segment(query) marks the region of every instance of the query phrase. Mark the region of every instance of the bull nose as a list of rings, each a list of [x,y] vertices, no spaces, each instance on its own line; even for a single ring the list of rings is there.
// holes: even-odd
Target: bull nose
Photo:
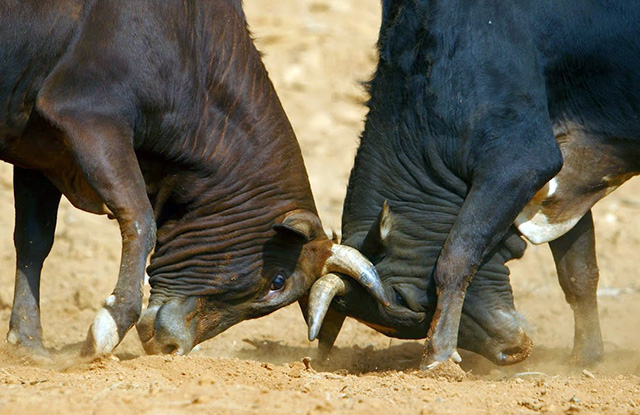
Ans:
[[[146,310],[139,322],[137,327],[140,338],[147,354],[172,354],[185,355],[189,353],[193,347],[197,329],[195,320],[186,317],[191,315],[195,307],[192,301],[173,300],[160,306],[153,306]]]
[[[518,363],[526,359],[531,353],[533,346],[532,340],[526,335],[525,331],[521,329],[520,334],[514,342],[508,345],[503,345],[502,350],[498,352],[495,358],[495,362],[500,365],[510,365]]]

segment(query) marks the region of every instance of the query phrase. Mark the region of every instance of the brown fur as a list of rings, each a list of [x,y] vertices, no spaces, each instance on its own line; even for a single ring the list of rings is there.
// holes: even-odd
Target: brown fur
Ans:
[[[16,164],[16,191],[24,191],[41,179],[55,186],[47,202],[57,206],[56,199],[63,193],[76,207],[96,214],[109,214],[119,221],[123,242],[122,261],[113,304],[105,306],[110,316],[95,320],[87,340],[86,353],[110,352],[114,341],[107,319],[111,318],[117,327],[117,342],[137,320],[141,310],[141,286],[147,256],[156,244],[149,269],[153,303],[197,295],[210,297],[236,311],[213,324],[225,328],[240,320],[265,314],[298,298],[316,276],[313,272],[323,264],[301,266],[306,273],[288,285],[289,291],[265,305],[238,306],[240,301],[257,302],[268,293],[272,279],[280,273],[291,279],[298,261],[310,261],[322,256],[307,254],[304,247],[327,240],[317,215],[301,153],[294,134],[247,29],[240,0],[196,1],[113,0],[94,2],[78,0],[8,2],[0,6],[0,48],[6,51],[7,60],[0,63],[0,101],[9,111],[0,115],[0,159]],[[292,211],[304,212],[313,222],[315,238],[305,242],[273,228]],[[18,344],[26,344],[35,336],[36,347],[41,345],[38,313],[33,313],[26,323],[17,318],[15,307],[11,330]],[[48,253],[48,245],[43,243],[43,249],[31,254],[29,246],[18,245],[18,254],[41,264]],[[17,231],[33,228],[36,217],[28,213],[16,226]],[[19,199],[35,211],[45,201],[29,196]],[[39,272],[17,277],[28,279],[30,286],[39,284]],[[26,293],[31,309],[38,309],[39,296]],[[42,175],[35,179],[25,173],[28,169]],[[189,312],[187,324],[200,315]],[[45,231],[53,236],[54,224]]]

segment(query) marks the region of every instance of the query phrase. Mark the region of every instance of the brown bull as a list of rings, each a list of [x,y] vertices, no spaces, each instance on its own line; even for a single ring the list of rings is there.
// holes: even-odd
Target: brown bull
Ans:
[[[40,269],[53,244],[57,208],[62,193],[80,210],[113,216],[119,223],[123,241],[121,264],[117,285],[92,323],[84,350],[88,354],[110,353],[140,317],[145,261],[155,245],[148,271],[152,288],[150,307],[137,326],[147,352],[189,352],[193,346],[244,319],[261,316],[301,298],[315,280],[328,271],[339,271],[361,279],[381,296],[374,268],[353,249],[333,244],[325,234],[318,218],[298,143],[247,30],[240,1],[114,0],[93,1],[11,0],[0,5],[0,159],[13,163],[16,215],[15,241],[17,256],[16,286],[8,342],[43,351],[39,306]]]

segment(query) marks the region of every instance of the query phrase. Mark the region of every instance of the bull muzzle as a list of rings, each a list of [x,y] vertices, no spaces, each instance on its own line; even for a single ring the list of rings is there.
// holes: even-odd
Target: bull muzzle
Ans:
[[[522,362],[530,355],[533,348],[533,341],[528,337],[524,331],[523,331],[519,339],[515,345],[508,347],[504,347],[496,354],[494,359],[491,359],[498,365],[511,365]]]
[[[510,365],[518,363],[526,359],[532,351],[533,343],[526,333],[527,324],[523,317],[513,309],[492,308],[484,303],[476,303],[473,317],[464,311],[461,318],[458,344],[461,348],[478,353],[497,365]],[[478,304],[485,306],[484,312],[479,312]]]
[[[144,311],[136,327],[143,346],[147,354],[170,354],[187,355],[195,345],[197,333],[197,323],[193,317],[196,301],[195,297],[185,299],[174,299],[162,305],[152,304]]]
[[[497,365],[510,365],[518,363],[524,360],[530,355],[533,348],[533,343],[526,333],[526,322],[520,314],[514,311],[507,311],[499,310],[493,313],[494,319],[500,329],[499,334],[492,336],[487,349],[483,354]]]

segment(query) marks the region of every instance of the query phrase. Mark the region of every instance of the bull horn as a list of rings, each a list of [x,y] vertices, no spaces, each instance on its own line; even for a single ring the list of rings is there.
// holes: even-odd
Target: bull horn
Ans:
[[[333,272],[345,274],[355,279],[379,302],[386,306],[389,306],[389,301],[387,297],[381,281],[372,263],[368,260],[356,249],[345,245],[333,244],[331,248],[331,255],[326,261],[322,271],[322,275],[328,274]]]
[[[319,333],[326,314],[331,303],[334,297],[345,295],[350,289],[350,283],[341,277],[333,273],[329,273],[317,280],[313,285],[310,291],[308,307],[308,326],[309,330],[308,335],[309,340],[312,341],[316,339]]]

